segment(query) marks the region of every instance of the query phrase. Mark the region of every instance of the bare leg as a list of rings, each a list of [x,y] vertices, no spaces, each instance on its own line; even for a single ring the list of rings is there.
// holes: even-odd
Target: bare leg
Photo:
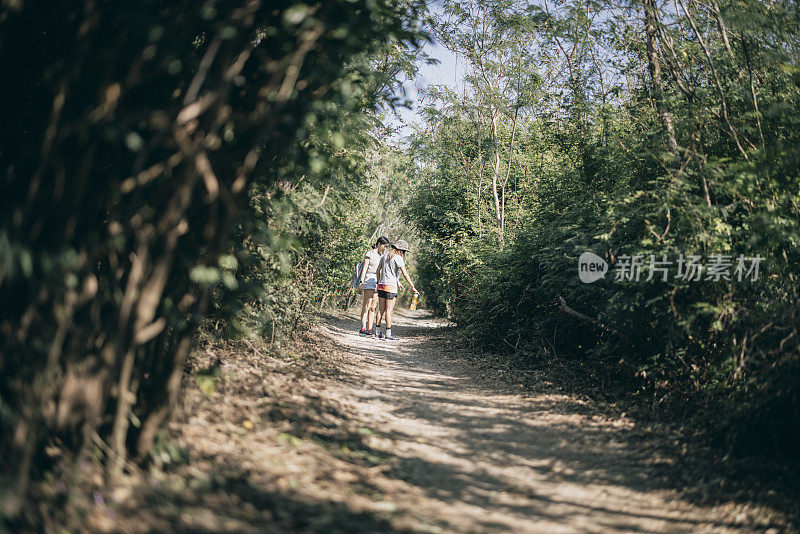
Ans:
[[[372,292],[374,293],[371,299],[369,304],[369,308],[367,320],[367,330],[371,330],[373,326],[374,314],[375,311],[378,306],[378,299],[377,292]]]
[[[386,328],[389,329],[392,327],[392,316],[395,305],[397,298],[392,299],[381,299],[386,301],[386,310],[385,314],[386,322]]]
[[[380,326],[383,318],[385,318],[387,304],[387,300],[383,298],[379,298],[379,306],[377,314],[376,323],[376,328]]]
[[[373,295],[376,291],[369,289],[363,289],[363,295],[361,313],[361,329],[362,331],[367,329],[367,318],[371,311],[371,304],[373,300]]]

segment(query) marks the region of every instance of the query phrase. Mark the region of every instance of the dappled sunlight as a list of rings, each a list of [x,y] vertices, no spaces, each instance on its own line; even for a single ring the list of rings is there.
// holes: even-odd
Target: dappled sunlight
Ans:
[[[442,326],[430,318],[426,326],[415,325],[416,337],[402,337],[403,328],[411,327],[414,317],[402,310],[396,329],[401,340],[396,344],[356,335],[353,316],[329,317],[325,329],[336,343],[356,357],[348,364],[346,402],[382,436],[373,444],[390,458],[387,475],[422,490],[430,499],[416,505],[437,514],[443,513],[453,528],[519,531],[566,532],[605,530],[652,532],[694,531],[698,529],[737,530],[746,526],[735,519],[737,506],[700,506],[681,497],[681,489],[671,470],[677,469],[674,460],[662,457],[659,441],[665,437],[639,430],[632,420],[594,406],[587,399],[557,392],[506,391],[490,380],[481,380],[460,362],[450,361],[443,352],[448,350],[437,332]]]

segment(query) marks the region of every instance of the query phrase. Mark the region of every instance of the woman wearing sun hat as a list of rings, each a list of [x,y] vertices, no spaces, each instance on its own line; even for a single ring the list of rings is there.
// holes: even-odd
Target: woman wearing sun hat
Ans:
[[[409,249],[408,243],[404,240],[399,240],[391,245],[391,249],[382,257],[378,266],[377,276],[378,282],[377,286],[379,301],[379,313],[385,317],[385,340],[394,340],[391,330],[392,324],[392,315],[396,300],[398,289],[398,274],[401,273],[410,286],[415,295],[420,295],[406,270],[404,256]],[[384,337],[381,332],[376,335],[380,338]]]

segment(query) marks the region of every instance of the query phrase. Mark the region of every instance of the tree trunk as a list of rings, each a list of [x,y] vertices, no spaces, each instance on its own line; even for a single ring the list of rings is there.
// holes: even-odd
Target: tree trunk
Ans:
[[[502,184],[501,222],[501,229],[504,235],[505,227],[506,188],[509,179],[513,160],[513,153],[515,138],[515,134],[517,126],[519,108],[518,106],[515,110],[512,123],[512,130],[506,169],[506,174]]]
[[[667,135],[669,148],[677,162],[680,156],[671,115],[665,107],[663,83],[661,75],[661,67],[656,44],[657,25],[655,0],[644,0],[644,12],[648,68],[651,78],[651,89],[655,106]]]
[[[502,214],[498,190],[498,178],[500,170],[500,159],[498,135],[498,113],[492,115],[491,127],[494,153],[494,158],[492,166],[492,190],[495,209],[495,215],[498,234],[498,245],[502,251],[504,244],[502,218]]]

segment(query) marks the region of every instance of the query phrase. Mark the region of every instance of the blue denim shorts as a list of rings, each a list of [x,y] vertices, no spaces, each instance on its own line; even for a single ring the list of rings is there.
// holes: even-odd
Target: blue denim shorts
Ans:
[[[367,289],[374,290],[377,288],[377,279],[374,277],[367,277],[364,281],[363,289]]]

